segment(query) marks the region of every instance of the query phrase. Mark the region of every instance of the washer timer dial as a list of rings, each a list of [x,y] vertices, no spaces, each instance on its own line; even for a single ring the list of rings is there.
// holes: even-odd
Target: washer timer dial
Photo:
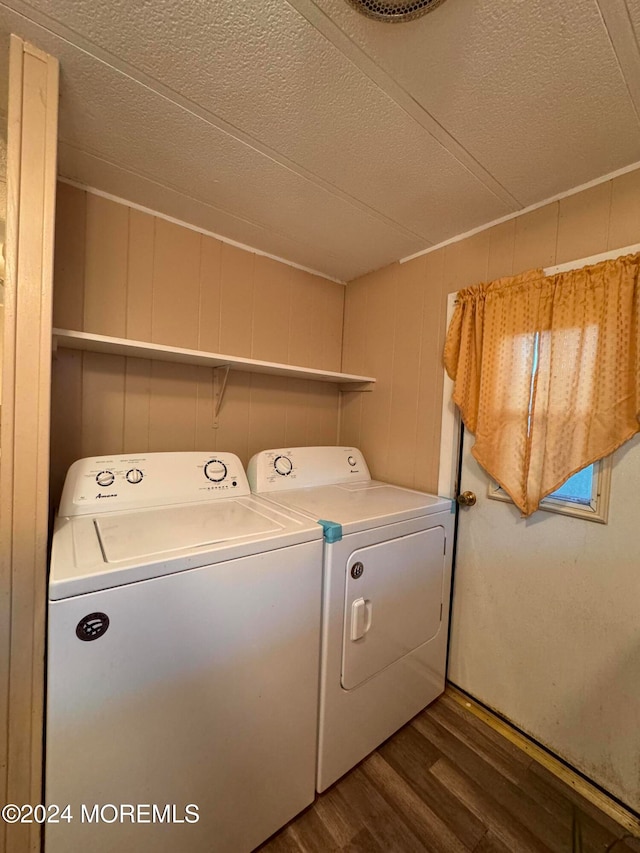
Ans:
[[[204,469],[205,476],[212,482],[220,482],[224,480],[227,474],[227,468],[225,464],[219,460],[213,459],[205,464]]]
[[[111,486],[114,482],[115,476],[113,472],[109,470],[103,470],[97,474],[95,479],[98,485],[102,487],[107,487]]]
[[[293,464],[290,458],[286,456],[278,456],[274,461],[274,466],[275,470],[279,475],[284,476],[290,475],[293,469]]]

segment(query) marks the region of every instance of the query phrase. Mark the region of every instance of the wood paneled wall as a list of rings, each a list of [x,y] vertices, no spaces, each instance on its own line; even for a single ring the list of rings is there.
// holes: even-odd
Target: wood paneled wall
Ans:
[[[634,171],[523,215],[401,265],[396,263],[347,284],[345,305],[343,371],[375,376],[379,380],[373,394],[343,394],[340,442],[361,447],[375,477],[427,491],[437,490],[443,374],[442,353],[444,344],[447,294],[464,287],[534,268],[554,265],[640,242],[640,171]]]
[[[245,463],[256,450],[269,446],[344,443],[361,447],[375,476],[415,488],[436,491],[438,474],[446,303],[447,293],[482,281],[579,258],[640,241],[640,171],[635,171],[548,205],[402,265],[397,263],[350,282],[346,289],[337,284],[65,184],[59,184],[57,215],[54,326],[374,376],[379,380],[373,393],[343,393],[339,435],[339,395],[334,385],[232,372],[218,428],[213,428],[211,369],[60,350],[54,362],[52,414],[52,493],[57,500],[67,467],[77,458],[93,454],[178,449],[222,449],[236,452]],[[344,301],[344,350],[342,344]]]
[[[60,182],[58,187],[54,292],[54,326],[164,344],[339,371],[341,363],[344,287],[309,273],[235,247],[198,232]],[[207,368],[59,349],[54,360],[52,398],[52,498],[57,503],[66,471],[75,459],[90,455],[168,450],[223,450],[237,453],[245,465],[254,452],[271,446],[335,444],[338,435],[339,393],[335,384],[231,372],[217,430],[213,425],[213,370]]]

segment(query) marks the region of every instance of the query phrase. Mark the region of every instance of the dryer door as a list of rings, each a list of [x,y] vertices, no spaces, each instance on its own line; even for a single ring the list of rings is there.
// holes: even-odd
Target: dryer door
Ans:
[[[341,682],[344,689],[352,689],[437,635],[441,623],[445,532],[440,526],[430,529],[357,550],[350,555],[346,565],[346,590]]]

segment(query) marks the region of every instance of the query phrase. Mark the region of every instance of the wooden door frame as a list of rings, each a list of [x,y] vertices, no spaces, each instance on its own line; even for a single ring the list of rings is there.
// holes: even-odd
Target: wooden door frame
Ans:
[[[10,36],[7,148],[6,274],[1,425],[2,456],[0,468],[0,740],[0,800],[18,805],[42,802],[48,496],[53,254],[57,145],[58,89],[58,61],[15,35]],[[5,824],[0,825],[0,848],[17,853],[40,850],[40,827],[36,824]]]
[[[444,375],[441,417],[441,436],[438,487],[438,495],[444,497],[455,498],[457,494],[458,469],[460,456],[461,420],[459,410],[453,402],[452,397],[454,384],[443,367]],[[448,329],[454,312],[457,292],[448,294],[446,309],[446,329]]]

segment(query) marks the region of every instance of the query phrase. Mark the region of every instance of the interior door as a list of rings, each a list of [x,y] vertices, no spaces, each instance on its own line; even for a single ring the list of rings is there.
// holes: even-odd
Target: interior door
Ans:
[[[471,490],[477,496],[476,506],[460,508],[453,601],[449,680],[500,713],[636,811],[640,810],[640,740],[640,693],[637,688],[640,665],[640,542],[635,491],[640,479],[640,435],[614,453],[608,525],[541,511],[524,520],[514,505],[487,498],[489,478],[470,454],[473,437],[465,434],[459,491]]]

